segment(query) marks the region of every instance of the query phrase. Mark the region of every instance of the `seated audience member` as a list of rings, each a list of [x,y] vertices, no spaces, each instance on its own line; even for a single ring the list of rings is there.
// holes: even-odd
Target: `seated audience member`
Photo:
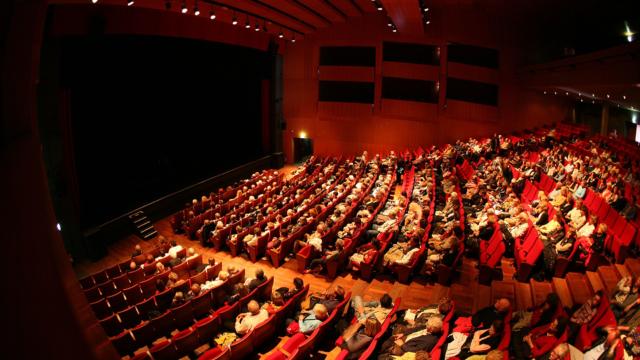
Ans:
[[[165,271],[165,267],[163,263],[157,261],[155,265],[156,269],[154,274],[160,274],[164,272]]]
[[[417,247],[417,243],[414,238],[408,242],[404,243],[399,242],[392,245],[390,249],[384,254],[383,261],[383,266],[389,266],[395,263],[403,263],[404,261],[408,262],[415,252],[416,252],[420,249]]]
[[[185,304],[186,300],[184,296],[183,292],[179,291],[175,293],[173,299],[172,298],[171,308],[175,308]]]
[[[357,322],[349,326],[342,334],[343,342],[341,347],[348,350],[349,354],[345,359],[357,359],[371,342],[376,335],[380,331],[381,325],[376,319],[369,318],[363,322]]]
[[[186,300],[190,300],[200,295],[201,293],[201,288],[200,284],[196,283],[193,283],[190,288],[185,297]]]
[[[236,318],[235,326],[235,330],[238,335],[244,335],[253,329],[255,326],[268,319],[269,315],[266,309],[261,309],[257,301],[252,300],[247,304],[248,312],[239,314]]]
[[[601,301],[603,294],[603,290],[598,290],[593,297],[589,299],[579,308],[574,312],[570,319],[571,334],[574,334],[578,330],[580,326],[587,324],[592,320],[596,313]]]
[[[304,282],[301,278],[297,277],[293,279],[293,281],[294,287],[290,289],[286,287],[282,287],[275,290],[278,292],[282,295],[284,301],[287,301],[300,292],[304,289]]]
[[[556,346],[549,354],[548,360],[563,360],[570,352],[570,348],[568,344],[566,343],[561,343]],[[570,358],[573,359],[573,356]]]
[[[137,256],[142,255],[142,250],[140,245],[135,245],[134,251],[133,252],[131,256],[131,258],[135,258]]]
[[[255,272],[255,277],[253,278],[249,278],[245,280],[245,285],[248,287],[249,291],[252,291],[267,280],[263,270],[261,268],[257,268]]]
[[[531,330],[531,328],[548,324],[552,321],[558,310],[560,303],[560,299],[556,293],[548,293],[544,302],[537,306],[524,310],[518,311],[513,313],[512,322],[512,338],[515,339],[519,338],[519,335],[523,336]]]
[[[455,356],[461,359],[466,359],[474,355],[479,355],[486,354],[490,351],[497,348],[502,338],[504,328],[504,324],[502,320],[498,319],[493,321],[488,328],[476,330],[472,335],[468,335],[458,332],[454,332],[450,335],[452,339],[447,345],[445,355],[445,360]]]
[[[460,227],[455,227],[452,234],[442,239],[433,237],[428,243],[428,247],[427,258],[425,262],[425,272],[427,275],[431,275],[435,273],[435,271],[440,263],[449,266],[453,265],[453,263],[457,254],[458,245],[463,235],[462,231]]]
[[[602,223],[597,226],[595,233],[594,233],[589,237],[579,237],[576,241],[575,248],[574,253],[575,251],[574,259],[584,261],[585,265],[589,263],[593,254],[596,253],[603,253],[604,249],[604,242],[606,238],[607,234],[607,224]]]
[[[636,196],[632,194],[631,200],[626,205],[620,212],[620,215],[624,217],[626,220],[631,221],[635,220],[637,215]]]
[[[379,245],[378,240],[374,238],[370,242],[365,244],[358,247],[355,253],[350,257],[348,267],[358,271],[362,263],[371,263],[378,253]]]
[[[546,325],[539,326],[531,330],[531,332],[524,336],[521,341],[511,341],[511,348],[513,352],[513,356],[517,359],[539,358],[544,356],[551,351],[552,351],[554,346],[565,333],[567,325],[568,319],[564,317],[561,317]]]
[[[487,329],[496,320],[503,320],[506,315],[510,311],[511,305],[509,300],[505,298],[497,299],[493,306],[489,306],[477,311],[471,318],[471,324],[474,328],[479,329]]]
[[[274,314],[277,310],[285,304],[285,301],[281,293],[280,293],[276,291],[272,293],[271,298],[270,300],[266,302],[262,305],[262,309],[266,309],[269,314],[270,315]]]
[[[154,264],[155,260],[155,258],[150,254],[149,254],[146,256],[145,263],[140,266],[143,268],[146,266],[151,266]]]
[[[166,290],[166,281],[161,278],[157,278],[159,279],[156,279],[156,293],[160,293]]]
[[[227,271],[221,270],[216,278],[216,279],[207,281],[201,285],[201,291],[203,291],[218,287],[222,284],[228,279],[229,275]]]
[[[310,296],[310,308],[318,304],[322,304],[326,308],[328,312],[332,312],[337,306],[340,302],[344,301],[345,295],[345,291],[342,286],[338,285],[333,291],[327,291],[321,294],[314,294]]]
[[[322,257],[314,259],[310,263],[310,269],[307,270],[307,272],[319,273],[323,270],[327,262],[338,257],[338,256],[344,249],[344,242],[342,239],[338,239],[335,244],[335,247],[332,249],[325,249]]]
[[[640,285],[640,276],[633,282],[630,276],[621,279],[617,284],[616,291],[612,297],[610,303],[611,308],[616,318],[620,319],[624,313],[628,313],[635,303],[638,302]]]
[[[454,304],[449,298],[443,297],[435,304],[430,305],[417,309],[409,309],[405,310],[403,315],[399,315],[402,319],[398,322],[406,324],[411,327],[421,326],[425,324],[428,319],[432,317],[438,317],[442,319],[450,312]]]
[[[168,279],[166,285],[168,288],[172,288],[176,286],[179,279],[178,275],[174,272],[170,272],[168,276]]]
[[[585,360],[598,360],[603,359],[612,360],[617,358],[616,355],[619,343],[622,341],[621,336],[621,331],[626,331],[630,329],[625,326],[608,326],[600,329],[601,336],[599,340],[595,341],[593,346],[584,353],[583,358]],[[621,358],[635,358],[631,356],[625,357],[629,354],[624,354]],[[623,349],[626,351],[623,342]]]
[[[170,255],[172,259],[176,259],[179,251],[183,250],[183,248],[181,245],[177,244],[176,240],[171,240],[170,243],[171,246],[169,250],[168,249],[168,254]]]
[[[437,317],[433,317],[428,319],[425,326],[408,328],[404,327],[398,327],[400,330],[396,332],[382,344],[380,351],[381,355],[386,354],[396,356],[401,356],[409,352],[425,351],[430,352],[439,340],[442,333],[443,322],[441,318]],[[381,358],[389,358],[387,355]]]
[[[318,303],[313,306],[312,311],[305,311],[299,315],[297,325],[298,323],[298,332],[305,334],[309,334],[315,330],[321,323],[327,319],[329,315],[326,307],[322,304]]]
[[[374,317],[381,323],[383,323],[393,307],[392,298],[387,294],[383,294],[379,301],[374,301],[364,302],[361,296],[356,296],[351,300],[351,305],[355,312],[355,315],[360,322],[370,317]]]
[[[232,305],[239,300],[249,294],[249,289],[244,284],[240,283],[239,284],[235,284],[232,290],[232,292],[225,297],[225,303],[228,305]]]
[[[129,270],[127,271],[131,272],[138,269],[137,263],[135,261],[131,261],[129,264]]]
[[[227,272],[229,275],[230,276],[235,274],[239,272],[239,269],[232,265],[228,265],[227,268]]]

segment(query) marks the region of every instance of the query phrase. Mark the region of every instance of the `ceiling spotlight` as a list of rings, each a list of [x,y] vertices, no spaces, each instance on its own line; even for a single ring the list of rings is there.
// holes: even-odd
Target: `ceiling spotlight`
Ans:
[[[214,11],[210,11],[209,13],[209,17],[211,20],[215,20],[216,19],[216,15]]]
[[[291,41],[293,43],[295,43],[296,42],[295,33],[294,33],[292,38]]]
[[[91,0],[92,3],[95,4],[99,1],[97,0]]]
[[[595,100],[592,100],[592,104],[595,104]]]
[[[610,96],[609,94],[606,94],[606,97],[607,99],[611,97]]]
[[[382,6],[378,6],[377,9],[378,11],[382,11],[383,9],[383,7]]]
[[[565,95],[569,95],[569,92],[566,92]]]
[[[595,97],[595,94],[592,94],[592,97]]]
[[[134,0],[127,0],[127,6],[133,6],[135,2]]]
[[[390,21],[388,24],[388,27],[392,27],[393,25]]]
[[[580,102],[583,102],[583,99],[581,97]]]
[[[259,23],[256,23],[254,29],[256,32],[260,31],[260,27]]]
[[[427,20],[426,23],[427,25],[430,24],[430,20]]]
[[[396,30],[398,29],[394,28],[393,27],[392,32],[396,33],[398,31]]]
[[[181,9],[182,14],[186,14],[188,11],[187,4],[186,6],[186,2],[187,1],[183,2]]]
[[[234,25],[234,26],[238,24],[238,21],[236,17],[234,16],[232,21],[232,25]]]
[[[199,16],[200,15],[200,11],[197,6],[196,8],[195,6],[194,10],[194,14],[195,16]]]
[[[248,29],[251,27],[248,17],[247,18],[245,24],[245,28]]]
[[[543,94],[546,95],[547,93],[547,91],[543,91]]]
[[[278,37],[278,38],[282,38],[280,39],[284,38],[284,34],[281,32],[279,32]]]
[[[427,6],[425,9],[424,7],[424,12],[428,12],[429,10],[429,9]]]
[[[626,100],[626,95],[621,96],[623,97],[623,100]]]
[[[557,95],[557,91],[554,91],[554,95]]]

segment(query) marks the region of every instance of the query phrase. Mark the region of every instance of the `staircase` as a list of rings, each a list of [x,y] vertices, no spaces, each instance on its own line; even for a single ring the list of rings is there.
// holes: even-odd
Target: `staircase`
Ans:
[[[141,239],[147,240],[152,238],[158,235],[158,233],[151,222],[144,213],[143,211],[138,211],[129,215],[129,219],[130,219],[136,231],[136,233]]]

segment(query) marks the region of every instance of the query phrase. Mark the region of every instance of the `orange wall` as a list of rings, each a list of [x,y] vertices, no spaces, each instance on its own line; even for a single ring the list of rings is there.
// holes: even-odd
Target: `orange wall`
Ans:
[[[471,136],[475,137],[530,128],[571,118],[569,104],[520,87],[516,75],[519,50],[515,31],[499,21],[483,15],[481,11],[468,11],[445,8],[435,11],[425,35],[415,36],[392,33],[386,25],[385,17],[377,14],[348,19],[346,23],[323,29],[294,44],[287,44],[284,53],[284,118],[288,127],[283,133],[283,148],[289,162],[292,158],[292,139],[303,130],[314,142],[314,151],[318,154],[354,154],[363,150],[380,151],[430,144],[440,144]],[[318,79],[362,80],[362,71],[346,73],[318,65],[320,46],[376,46],[376,66],[374,70],[375,92],[375,105],[318,102]],[[383,75],[398,76],[436,81],[440,83],[440,99],[438,105],[385,99],[381,99],[381,80]],[[414,42],[441,46],[441,66],[397,64],[382,61],[382,41]],[[468,79],[499,84],[499,107],[494,107],[445,99],[447,74]],[[499,49],[500,70],[495,70],[459,64],[446,65],[446,45],[449,41]]]

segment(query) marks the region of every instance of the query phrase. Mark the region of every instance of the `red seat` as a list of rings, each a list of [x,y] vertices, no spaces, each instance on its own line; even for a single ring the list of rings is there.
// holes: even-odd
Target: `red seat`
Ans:
[[[193,324],[193,320],[194,320],[192,311],[191,302],[189,301],[184,304],[177,307],[171,309],[171,313],[174,320],[174,327],[180,330],[184,329],[188,327]]]
[[[109,281],[108,282],[100,284],[98,286],[103,297],[107,297],[112,295],[119,291],[114,287],[113,282]]]
[[[107,335],[111,337],[119,334],[124,330],[122,325],[116,316],[117,315],[112,315],[102,320],[100,320],[100,323]]]
[[[208,271],[204,270],[203,271],[195,275],[190,278],[190,284],[192,285],[197,283],[198,284],[202,284],[206,282],[207,280],[207,272]]]
[[[211,290],[207,290],[191,301],[193,316],[196,319],[200,319],[210,314],[212,309],[212,303]]]
[[[155,296],[156,304],[161,311],[164,311],[170,308],[174,295],[175,291],[172,287],[160,293]]]
[[[96,284],[102,284],[108,281],[108,277],[106,273],[107,272],[102,271],[101,272],[94,274],[93,273],[93,278]]]
[[[120,335],[110,338],[113,345],[121,356],[131,355],[138,348],[134,340],[128,331],[124,331]]]
[[[216,346],[216,347],[207,351],[198,358],[198,360],[229,360],[231,355],[228,347],[223,348],[219,346]]]
[[[118,264],[116,264],[105,270],[106,275],[111,279],[112,279],[121,275],[121,270]]]
[[[96,285],[92,276],[88,276],[79,280],[80,284],[83,289],[87,289],[91,288]]]
[[[102,294],[100,292],[98,287],[96,286],[95,286],[82,291],[85,293],[85,296],[89,302],[95,302],[103,298]]]
[[[189,271],[187,262],[183,262],[173,268],[172,271],[176,273],[180,279],[188,278],[189,276]]]
[[[175,346],[169,341],[165,340],[165,341],[153,346],[149,351],[154,360],[174,360],[178,358]]]
[[[210,343],[214,337],[217,333],[220,326],[219,318],[214,316],[210,316],[203,319],[199,321],[195,324],[195,329],[198,334],[199,343],[202,344],[206,343]]]
[[[104,319],[112,314],[113,312],[109,306],[106,300],[106,299],[103,298],[98,301],[91,303],[91,307],[95,314],[98,319]]]
[[[124,328],[131,328],[136,326],[140,323],[141,319],[140,315],[139,315],[135,306],[131,306],[117,314]]]
[[[258,348],[264,344],[272,338],[276,332],[274,317],[270,317],[270,318],[257,325],[251,332],[253,347]]]
[[[125,298],[123,293],[122,292],[118,292],[106,298],[112,311],[117,312],[122,310],[126,308],[128,305]]]
[[[182,331],[173,336],[172,341],[176,348],[177,358],[189,355],[199,346],[198,337],[198,333],[194,330],[188,329],[183,331]]]
[[[230,345],[231,359],[234,360],[242,360],[248,357],[253,351],[253,347],[251,333],[250,331],[247,335],[246,333],[245,336],[235,341]]]
[[[135,356],[130,359],[132,360],[153,360],[151,356],[148,351],[145,351],[140,353],[133,355]]]
[[[165,313],[151,320],[151,323],[157,335],[161,336],[170,334],[173,329],[174,331],[173,320],[172,316],[170,312],[165,312]]]
[[[578,348],[579,350],[584,351],[589,348],[594,341],[600,337],[597,329],[607,326],[613,326],[618,325],[614,315],[609,306],[609,302],[606,296],[602,296],[600,305],[591,321],[587,324],[581,326],[578,333],[574,346]]]
[[[148,346],[152,344],[157,338],[155,331],[150,321],[146,321],[131,329],[130,331],[136,342],[139,347]]]
[[[131,271],[127,273],[127,275],[129,279],[132,284],[136,284],[144,280],[144,271],[142,268],[138,268],[135,270]]]
[[[144,318],[148,317],[149,313],[153,311],[158,311],[158,309],[155,303],[155,301],[153,297],[151,297],[137,304],[136,305],[136,309],[137,308],[140,315]]]
[[[147,279],[139,283],[143,298],[148,298],[152,296],[156,293],[157,290],[156,285],[156,279],[157,278],[154,277]]]
[[[132,306],[142,301],[144,298],[139,285],[135,285],[130,287],[122,290],[123,293],[126,298],[127,303]]]

